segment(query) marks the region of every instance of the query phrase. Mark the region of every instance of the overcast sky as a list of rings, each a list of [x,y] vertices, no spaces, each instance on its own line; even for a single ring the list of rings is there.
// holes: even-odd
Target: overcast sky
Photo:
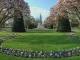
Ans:
[[[47,16],[49,16],[51,6],[55,5],[57,1],[58,0],[26,0],[24,1],[29,3],[28,4],[30,7],[32,17],[33,15],[36,19],[38,17],[39,18],[41,12],[42,18],[43,21]]]

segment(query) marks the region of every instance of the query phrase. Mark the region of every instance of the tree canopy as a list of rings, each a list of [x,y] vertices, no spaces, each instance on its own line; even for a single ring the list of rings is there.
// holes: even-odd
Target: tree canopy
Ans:
[[[55,21],[57,21],[62,18],[62,19],[65,18],[67,20],[73,21],[72,20],[74,16],[75,20],[78,20],[76,21],[80,22],[80,0],[58,0],[56,4],[55,5],[51,7],[50,11],[50,15],[45,19],[44,24],[51,24]]]
[[[4,23],[9,19],[13,17],[15,15],[14,12],[16,10],[20,11],[21,13],[22,11],[23,16],[28,15],[30,14],[30,10],[28,4],[28,3],[23,0],[0,0],[0,29]],[[20,17],[18,13],[17,12],[17,17]]]

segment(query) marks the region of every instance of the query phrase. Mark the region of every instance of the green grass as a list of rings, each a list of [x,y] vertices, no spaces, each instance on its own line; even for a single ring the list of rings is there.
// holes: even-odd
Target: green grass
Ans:
[[[80,28],[74,27],[75,28],[70,28],[73,30],[80,30]]]
[[[79,35],[80,37],[80,32],[75,32],[74,36],[75,35]]]
[[[75,48],[80,46],[80,41],[73,39],[63,36],[63,34],[66,34],[64,33],[56,32],[52,30],[27,30],[27,32],[25,33],[16,33],[20,35],[19,36],[8,40],[2,43],[2,46],[11,48],[16,49],[32,50],[34,51],[38,50],[38,51],[42,50],[43,51],[49,51],[53,50],[53,51],[57,50],[68,49]],[[76,57],[64,58],[59,58],[61,59],[55,58],[57,59],[53,58],[44,58],[42,59],[38,58],[40,59],[32,58],[34,59],[26,58],[28,59],[18,57],[10,56],[8,56],[4,54],[0,54],[0,59],[3,60],[79,60],[80,58],[80,57]],[[6,58],[1,58],[4,56]]]
[[[12,28],[2,28],[1,31],[9,31],[10,32]]]
[[[49,29],[47,30],[30,30],[29,28],[29,30],[25,32],[30,33],[54,33],[55,31]]]
[[[0,37],[4,37],[10,35],[6,32],[0,32]]]
[[[20,35],[19,36],[15,38],[8,40],[3,43],[2,42],[2,46],[3,46],[15,49],[19,49],[30,50],[35,50],[33,51],[40,50],[38,51],[42,50],[45,51],[58,50],[67,49],[74,48],[80,46],[80,42],[74,39],[71,39],[67,37],[66,37],[62,35],[66,33],[62,33],[56,32],[52,30],[29,30],[25,33],[16,33]]]
[[[74,57],[62,58],[25,58],[17,57],[9,55],[4,54],[0,54],[0,60],[80,60],[80,56],[74,56],[76,57],[72,56]]]

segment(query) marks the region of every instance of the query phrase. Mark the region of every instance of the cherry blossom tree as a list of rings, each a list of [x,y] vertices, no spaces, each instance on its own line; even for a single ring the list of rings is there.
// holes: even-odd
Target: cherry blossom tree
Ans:
[[[15,16],[15,14],[17,18],[18,16],[20,18],[19,12],[21,12],[23,17],[25,20],[24,16],[29,15],[30,14],[30,10],[28,5],[29,4],[23,1],[25,0],[0,0],[0,29],[4,23],[9,19]],[[16,13],[17,13],[17,14],[16,15]]]
[[[77,15],[77,16],[79,19],[80,21],[80,0],[64,0],[63,3],[63,4],[66,8],[68,13],[70,14]],[[74,12],[75,12],[75,13],[74,14]]]
[[[54,16],[49,16],[45,19],[44,24],[45,27],[47,24],[47,27],[53,29],[54,26],[56,26],[56,19],[55,21]]]
[[[75,22],[77,20],[79,23],[79,28],[80,26],[80,0],[64,0],[64,7],[65,5],[67,12],[68,10],[69,19],[72,20],[73,18],[73,16],[71,19],[70,14],[72,17],[73,15],[75,19],[76,17]],[[74,16],[74,15],[75,15],[76,16]]]
[[[76,20],[78,20],[79,22],[80,18],[80,0],[58,0],[56,4],[55,5],[51,7],[50,12],[50,16],[54,16],[54,19],[58,21],[59,24],[59,20],[63,21],[62,20],[62,19],[67,20],[71,20],[72,18],[73,17],[69,17],[75,15]],[[50,21],[49,19],[48,21],[46,20],[47,23],[51,22]],[[67,21],[68,23],[70,22],[68,21]],[[67,25],[70,27],[69,25],[71,24]],[[66,22],[65,20],[64,22]],[[59,26],[60,25],[58,25],[58,26]]]

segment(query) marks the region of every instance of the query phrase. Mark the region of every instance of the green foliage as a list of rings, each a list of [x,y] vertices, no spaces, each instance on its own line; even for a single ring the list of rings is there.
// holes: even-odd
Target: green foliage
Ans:
[[[38,23],[39,21],[32,16],[28,16],[30,17],[26,17],[28,18],[24,20],[25,25],[26,29],[30,29],[37,28]]]
[[[49,29],[53,29],[53,24],[45,24],[44,27]]]
[[[23,18],[22,13],[18,11],[15,12],[16,16],[15,14],[14,16],[14,20],[12,30],[14,32],[25,32],[25,30]],[[17,12],[19,13],[19,17],[16,13]]]
[[[58,26],[57,31],[60,32],[71,32],[71,29],[70,24],[68,19],[63,18],[59,18],[58,22]]]
[[[3,37],[10,35],[9,34],[5,32],[0,32],[0,38]]]
[[[33,29],[34,27],[34,23],[33,25],[32,23],[28,25],[28,29]]]
[[[37,24],[33,23],[29,24],[28,25],[28,29],[30,29],[37,28]]]
[[[53,29],[53,24],[51,25],[49,25],[49,29]]]

